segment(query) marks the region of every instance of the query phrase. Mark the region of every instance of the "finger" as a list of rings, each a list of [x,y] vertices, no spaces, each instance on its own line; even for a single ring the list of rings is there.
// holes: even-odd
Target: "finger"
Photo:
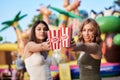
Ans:
[[[75,42],[76,41],[71,41],[71,44],[74,44]]]
[[[74,41],[74,38],[70,39],[73,41]]]
[[[77,44],[74,43],[69,46],[72,47],[73,47]]]
[[[48,40],[47,45],[50,45],[50,42]]]
[[[47,41],[50,41],[48,38]]]

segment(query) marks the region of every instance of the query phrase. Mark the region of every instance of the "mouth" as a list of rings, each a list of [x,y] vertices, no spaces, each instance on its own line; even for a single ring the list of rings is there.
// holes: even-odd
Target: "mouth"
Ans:
[[[84,37],[84,39],[89,39],[89,37]]]
[[[41,37],[44,37],[46,35],[44,34],[40,34]]]

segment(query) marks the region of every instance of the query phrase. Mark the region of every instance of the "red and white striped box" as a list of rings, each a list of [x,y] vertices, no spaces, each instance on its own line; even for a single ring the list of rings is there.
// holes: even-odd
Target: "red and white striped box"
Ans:
[[[50,46],[52,50],[59,49],[61,48],[60,35],[60,30],[50,30],[46,33],[48,34],[48,38],[50,42]]]
[[[64,27],[60,28],[61,33],[60,31],[61,35],[61,46],[64,47],[70,47],[70,44],[72,36],[72,28],[70,27]]]

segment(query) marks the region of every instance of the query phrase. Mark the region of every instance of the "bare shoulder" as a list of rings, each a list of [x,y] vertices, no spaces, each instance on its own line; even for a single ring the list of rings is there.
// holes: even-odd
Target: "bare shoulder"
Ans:
[[[25,47],[24,50],[24,58],[25,58],[29,57],[32,53],[30,51],[31,48],[30,48],[33,43],[34,45],[34,42],[28,42]]]

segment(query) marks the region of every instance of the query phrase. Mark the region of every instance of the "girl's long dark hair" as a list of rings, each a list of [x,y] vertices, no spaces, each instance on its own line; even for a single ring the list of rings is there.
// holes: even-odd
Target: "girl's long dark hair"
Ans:
[[[35,35],[35,29],[37,26],[38,25],[41,23],[44,24],[47,29],[45,30],[48,31],[49,29],[49,28],[46,22],[41,20],[37,21],[36,21],[33,26],[31,30],[31,33],[29,41],[33,41],[37,43],[38,43]],[[40,51],[40,53],[46,60],[48,53],[46,51]],[[44,43],[47,39],[47,36],[43,41]]]
[[[49,28],[46,22],[41,20],[37,21],[36,21],[33,26],[31,30],[31,32],[30,39],[28,40],[33,41],[37,43],[38,43],[35,35],[35,29],[37,26],[37,25],[41,23],[45,25],[47,29],[48,32]],[[47,36],[44,40],[45,42],[47,40]]]

